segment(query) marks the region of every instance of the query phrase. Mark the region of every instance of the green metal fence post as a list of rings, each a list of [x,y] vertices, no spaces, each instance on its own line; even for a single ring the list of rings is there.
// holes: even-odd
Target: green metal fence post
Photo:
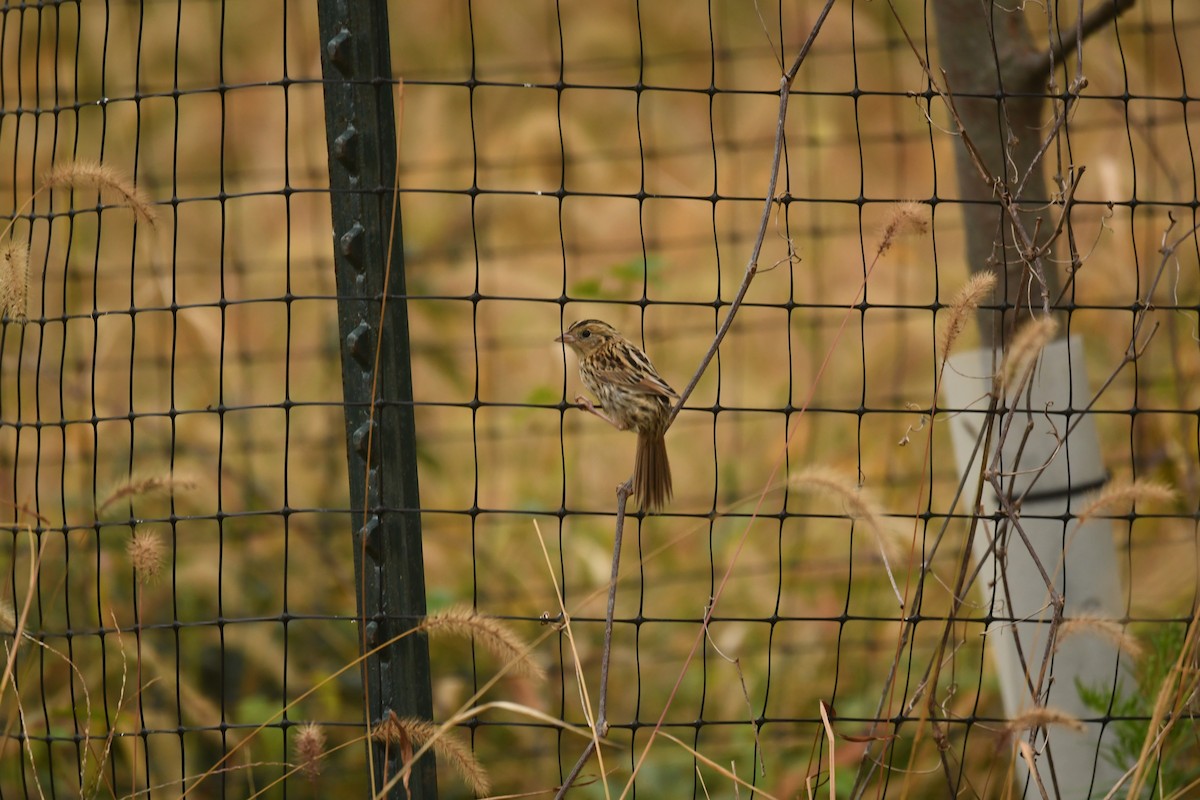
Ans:
[[[335,265],[336,269],[355,566],[363,645],[368,651],[409,628],[426,612],[407,312],[399,219],[391,226],[396,167],[396,139],[387,12],[385,0],[319,0],[319,11]],[[377,725],[392,713],[431,719],[432,707],[427,639],[422,635],[406,637],[365,661],[363,675],[367,699],[366,712]],[[424,757],[409,779],[409,797],[429,800],[436,797],[436,766],[431,755]],[[375,781],[396,775],[400,748],[394,742],[387,750],[375,743]],[[390,270],[387,265],[389,233],[393,234]],[[375,391],[374,419],[370,418],[372,387]],[[404,789],[398,787],[391,796],[403,797]],[[379,375],[373,376],[378,348]],[[388,302],[382,306],[386,279]]]

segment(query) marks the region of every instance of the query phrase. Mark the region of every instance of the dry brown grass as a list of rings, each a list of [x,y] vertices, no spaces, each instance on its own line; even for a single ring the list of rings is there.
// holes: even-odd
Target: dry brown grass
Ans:
[[[0,248],[0,317],[8,317],[19,323],[27,322],[27,314],[29,283],[28,267],[29,255],[28,248],[23,242],[7,239]]]
[[[145,583],[152,583],[158,579],[162,570],[165,556],[164,547],[161,537],[153,531],[138,531],[129,541],[127,548],[128,555],[140,582]]]
[[[321,772],[321,761],[325,756],[325,735],[321,727],[314,723],[307,723],[297,730],[293,745],[300,770],[306,779],[311,783],[315,783]]]
[[[137,218],[151,226],[156,223],[157,215],[149,200],[133,183],[129,178],[110,165],[96,161],[69,161],[54,165],[43,177],[42,186],[46,189],[70,189],[75,190],[90,189],[96,191],[102,199],[126,207],[133,211]]]
[[[1160,481],[1149,479],[1139,479],[1119,478],[1109,482],[1086,503],[1075,516],[1078,526],[1095,516],[1116,512],[1138,502],[1169,504],[1178,498],[1178,493],[1174,488]]]
[[[110,488],[97,508],[97,517],[120,501],[140,497],[164,495],[173,497],[176,493],[195,490],[198,486],[197,481],[191,477],[170,475],[158,475],[132,476]]]
[[[514,673],[540,679],[545,678],[545,670],[532,657],[529,646],[507,626],[498,620],[482,615],[468,606],[457,605],[427,616],[421,627],[434,639],[443,636],[455,636],[475,641],[481,645],[504,665],[509,667]]]
[[[944,362],[948,357],[955,343],[967,327],[973,322],[975,313],[980,306],[993,292],[997,281],[995,273],[987,270],[973,274],[951,301],[946,312],[945,322],[938,339],[938,351],[939,359]]]
[[[1026,323],[1017,330],[1009,346],[1005,351],[997,377],[998,384],[1003,389],[1012,389],[1018,387],[1025,379],[1030,368],[1040,356],[1044,348],[1054,337],[1058,329],[1058,324],[1052,317],[1043,317]]]
[[[929,230],[929,224],[926,209],[916,202],[908,201],[895,204],[892,210],[892,214],[879,237],[876,253],[876,258],[880,258],[888,252],[898,238],[906,236],[925,236]]]
[[[1024,712],[1007,723],[1006,727],[1009,731],[1021,732],[1054,725],[1066,727],[1072,730],[1082,732],[1086,728],[1080,720],[1060,710],[1047,707],[1035,707]]]
[[[1141,657],[1143,650],[1141,643],[1127,631],[1127,627],[1114,620],[1085,615],[1064,620],[1056,629],[1054,647],[1056,652],[1062,643],[1077,635],[1089,635],[1099,637],[1109,642],[1130,657],[1136,659]]]
[[[431,741],[433,750],[442,763],[449,763],[477,795],[487,795],[490,789],[490,778],[471,748],[462,743],[457,736],[440,730],[439,726],[429,721],[412,718],[401,718],[393,715],[375,730],[374,737],[397,749],[403,762],[411,758],[416,748]]]
[[[0,352],[0,476],[9,502],[28,502],[73,532],[48,538],[41,625],[64,628],[66,614],[105,626],[131,602],[120,526],[91,527],[97,491],[112,475],[173,467],[197,478],[184,518],[154,528],[175,545],[174,575],[145,588],[146,620],[187,626],[144,633],[156,683],[143,698],[150,727],[215,726],[283,704],[279,686],[301,687],[355,657],[357,636],[330,616],[355,614],[340,386],[327,196],[302,190],[325,185],[320,84],[315,8],[290,4],[286,37],[275,4],[225,4],[145,5],[80,5],[81,68],[35,84],[38,47],[4,47],[4,74],[20,76],[22,105],[82,102],[78,113],[0,130],[19,196],[29,195],[50,163],[103,155],[106,167],[136,178],[147,209],[161,211],[156,237],[143,237],[128,210],[86,208],[92,199],[76,191],[80,213],[13,230],[30,247],[29,326],[6,332]],[[633,443],[553,406],[579,389],[552,342],[562,320],[597,313],[644,342],[662,373],[677,386],[691,371],[741,270],[759,203],[705,198],[755,198],[762,188],[774,102],[767,96],[704,93],[713,75],[720,88],[770,89],[778,69],[756,16],[733,4],[714,3],[712,20],[672,4],[642,4],[643,40],[631,14],[589,4],[547,6],[517,17],[500,5],[477,4],[473,43],[461,3],[393,3],[395,70],[407,78],[402,184],[403,200],[423,504],[456,513],[425,514],[426,582],[440,604],[475,597],[481,616],[537,617],[554,599],[526,578],[535,556],[525,512],[584,511],[546,525],[569,599],[606,580],[613,486],[629,474]],[[630,552],[697,532],[642,569],[629,557],[618,615],[647,621],[617,640],[614,721],[643,721],[676,678],[673,665],[695,633],[694,621],[736,525],[718,514],[765,485],[767,456],[783,446],[782,416],[747,410],[800,404],[851,300],[877,232],[894,224],[896,198],[954,198],[948,173],[958,142],[930,130],[910,96],[925,83],[876,4],[858,4],[852,52],[850,17],[838,9],[794,96],[786,187],[792,196],[760,261],[782,265],[755,280],[747,307],[693,401],[720,412],[686,411],[669,437],[682,518],[647,518],[630,535]],[[753,703],[772,719],[808,718],[836,684],[839,707],[873,707],[895,627],[872,621],[892,595],[874,559],[838,520],[769,517],[754,523],[752,547],[725,599],[731,615],[766,619],[783,609],[779,623],[717,622],[711,635],[742,664]],[[932,304],[965,281],[959,222],[950,202],[932,206],[929,236],[887,236],[889,269],[879,270],[793,441],[792,464],[854,464],[877,493],[872,515],[911,514],[919,476],[929,473],[934,516],[954,485],[949,457],[928,465],[896,443],[906,402],[929,399],[936,361],[955,343],[935,339]],[[1145,105],[1128,154],[1112,145],[1125,123],[1123,104],[1084,98],[1072,119],[1072,158],[1090,168],[1072,222],[1089,258],[1076,276],[1072,332],[1085,335],[1097,377],[1124,351],[1139,278],[1129,265],[1150,259],[1165,219],[1152,205],[1104,207],[1110,199],[1137,197],[1189,203],[1174,154],[1185,152],[1182,115]],[[1143,410],[1100,419],[1101,438],[1116,470],[1180,447],[1171,464],[1195,462],[1195,430],[1147,426],[1160,410],[1197,406],[1200,366],[1186,318],[1162,313],[1163,326],[1138,368],[1118,376],[1099,408]],[[1133,616],[1173,615],[1196,586],[1191,522],[1161,518],[1119,532],[1128,552]],[[1090,93],[1179,95],[1178,66],[1161,4],[1140,4],[1122,56],[1111,34],[1095,40],[1089,59]],[[533,729],[485,726],[472,743],[501,791],[546,788],[562,755],[555,740]],[[803,766],[819,724],[765,727],[768,784],[780,797],[803,792]],[[71,669],[54,661],[22,682],[27,698],[44,697],[50,720],[29,722],[32,736],[74,729]],[[734,678],[702,663],[684,684],[681,708],[704,697],[704,718],[744,719],[746,703]],[[151,737],[150,779],[163,782],[208,758],[218,736],[198,732],[163,748]],[[76,663],[97,695],[114,680],[112,638],[75,635]],[[364,748],[348,747],[324,758],[320,787],[329,797],[361,790]],[[297,718],[359,723],[361,695],[335,685],[297,711]],[[704,728],[703,753],[748,775],[750,738],[728,726]],[[441,709],[477,679],[471,665],[434,647],[434,691]],[[101,87],[102,31],[145,29],[143,49],[111,48]],[[691,779],[694,763],[662,758],[650,796]],[[4,34],[46,44],[50,15],[27,13]],[[576,622],[584,670],[594,670],[598,624]],[[793,51],[809,7],[787,2],[784,49]],[[558,79],[558,13],[567,50],[566,91],[524,86]],[[466,80],[473,59],[481,78],[514,86],[432,86],[428,79]],[[1182,253],[1179,298],[1195,296],[1194,257]],[[228,686],[213,685],[209,659],[243,668]],[[569,665],[558,665],[547,686],[577,690]],[[950,590],[931,583],[926,614],[946,607]],[[0,759],[0,782],[23,767],[10,748]],[[975,737],[964,762],[988,761],[992,748]],[[170,94],[216,83],[224,69],[225,93]],[[534,705],[553,690],[514,682]],[[289,612],[322,617],[276,623],[287,591]],[[177,15],[184,28],[179,78],[174,73]],[[78,780],[63,758],[54,767],[62,787]],[[985,680],[978,714],[998,710]],[[648,282],[629,266],[645,255],[652,263]],[[87,104],[140,90],[143,101]],[[768,514],[798,510],[778,492]],[[278,741],[255,756],[287,761]],[[61,14],[62,41],[73,41],[76,23]],[[635,84],[642,94],[579,86]],[[292,86],[278,87],[285,48]],[[1185,51],[1185,74],[1196,70],[1200,52]],[[980,685],[964,665],[955,686]],[[1174,13],[1185,27],[1198,11],[1180,6]],[[224,638],[201,624],[225,617]],[[654,85],[692,86],[697,92],[655,91]],[[110,189],[104,203],[137,204]],[[774,681],[785,668],[810,680]],[[230,793],[252,784],[231,773]],[[790,240],[802,260],[786,268]],[[914,777],[917,793],[935,778]]]
[[[834,469],[822,466],[805,467],[789,478],[789,484],[798,491],[815,493],[836,499],[850,518],[864,523],[893,556],[904,552],[909,544],[906,535],[887,521],[882,505],[871,491],[856,484],[850,476]]]

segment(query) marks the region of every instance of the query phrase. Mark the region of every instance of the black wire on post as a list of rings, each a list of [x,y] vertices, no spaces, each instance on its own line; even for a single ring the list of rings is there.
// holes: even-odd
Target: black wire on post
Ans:
[[[410,355],[400,230],[394,198],[396,136],[386,4],[381,1],[323,0],[319,4],[321,48],[343,378],[358,610],[362,625],[360,645],[365,652],[411,628],[426,612]],[[432,718],[428,640],[421,634],[404,638],[364,662],[365,705],[372,730],[391,716]],[[431,753],[417,762],[405,788],[396,786],[391,797],[436,798],[437,792],[435,762]],[[372,760],[376,787],[395,776],[403,763],[402,747],[377,742]]]

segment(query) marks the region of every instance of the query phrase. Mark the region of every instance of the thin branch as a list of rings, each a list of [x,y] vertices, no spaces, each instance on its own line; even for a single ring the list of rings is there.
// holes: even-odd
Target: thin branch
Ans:
[[[760,223],[743,278],[725,318],[691,379],[681,393],[668,418],[669,427],[699,382],[719,348],[735,317],[758,270],[758,263],[774,205],[785,137],[785,126],[791,86],[836,0],[827,1],[808,38],[788,70],[781,78],[778,120],[769,182]],[[627,481],[617,490],[617,515],[610,587],[606,614],[604,643],[601,660],[601,684],[596,732],[600,736],[606,735],[608,729],[607,712],[607,690],[616,594],[623,528],[631,482]],[[557,793],[555,798],[561,798],[568,791],[595,749],[593,741],[583,752]],[[711,604],[703,622],[706,630],[713,608]]]
[[[1049,292],[1044,263],[1033,240],[1020,219],[1020,209],[1013,194],[1003,179],[991,173],[981,152],[969,134],[955,102],[948,75],[942,70],[940,83],[917,47],[894,6],[889,0],[889,7],[914,55],[920,64],[932,90],[943,100],[970,160],[983,182],[990,186],[1012,224],[1012,229],[1019,242],[1022,255],[1035,257],[1024,260],[1039,282],[1044,313],[1050,313]]]
[[[1072,101],[1079,99],[1080,93],[1087,85],[1087,79],[1081,75],[1074,79],[1061,108],[1055,115],[1047,134],[1043,139],[1036,154],[1029,164],[1014,193],[1017,197],[1022,194],[1028,181],[1042,161],[1046,153],[1059,135],[1069,118]],[[1083,167],[1079,169],[1081,176]],[[1065,206],[1070,204],[1063,202]]]
[[[632,490],[632,481],[628,481],[617,488],[618,508],[615,526],[614,547],[606,612],[603,646],[603,658],[601,664],[601,680],[599,692],[597,723],[596,721],[597,734],[601,737],[606,736],[609,728],[607,716],[607,696],[611,649],[618,578],[627,500]]]
[[[1002,179],[991,174],[988,170],[979,150],[967,132],[966,127],[957,109],[947,75],[943,72],[944,90],[939,86],[928,69],[926,73],[932,87],[942,98],[959,132],[960,137],[973,163],[985,182],[989,183],[1012,224],[1012,231],[1019,241],[1022,253],[1026,255],[1026,263],[1039,281],[1044,312],[1048,314],[1050,310],[1045,266],[1030,235],[1021,221],[1019,214],[1021,210],[1018,206],[1012,193]]]
[[[1179,246],[1200,231],[1200,223],[1195,226],[1168,245],[1167,236],[1177,222],[1173,215],[1168,212],[1168,216],[1170,223],[1164,231],[1162,238],[1163,243],[1159,251],[1162,256],[1159,267],[1148,289],[1139,314],[1127,353],[1132,354],[1136,353],[1139,335],[1147,317],[1147,313],[1152,306],[1151,301],[1154,293],[1167,267]]]
[[[555,795],[555,800],[561,800],[570,789],[580,774],[583,768],[590,759],[593,753],[597,751],[596,741],[593,740],[588,742],[579,758],[564,780]]]
[[[1148,314],[1154,292],[1178,247],[1200,231],[1199,224],[1168,243],[1168,235],[1177,222],[1171,215],[1170,223],[1163,233],[1160,265],[1144,295],[1126,355],[1093,395],[1087,404],[1074,415],[1074,419],[1060,438],[1066,440],[1126,366],[1140,356],[1138,340]],[[976,554],[977,565],[968,578],[966,570],[972,558],[973,543],[979,518],[973,514],[960,564],[961,571],[951,594],[952,604],[937,652],[944,652],[954,623],[957,619],[968,587],[973,584],[983,564],[984,555]],[[875,756],[870,745],[866,750],[850,797],[861,798],[881,756]],[[923,563],[913,610],[915,617],[920,618],[920,605],[925,577],[930,573],[935,554],[948,528],[948,516]],[[906,710],[906,714],[914,708],[924,691],[931,691],[938,679],[941,665],[934,659],[929,665]],[[990,406],[985,416],[988,422],[980,432],[968,463],[973,463],[981,444],[985,453],[993,452],[990,442],[983,443],[984,434],[990,430],[997,411],[997,392],[992,392]],[[1024,533],[1011,514],[1021,505],[1018,499],[1006,505],[1009,515],[1003,521],[993,540],[990,552],[995,552],[997,538],[1007,535],[1010,524],[1022,538]],[[894,683],[898,663],[894,660],[875,717],[881,720],[883,707]],[[1039,468],[1033,475],[1022,496],[1027,496],[1045,472]],[[900,649],[906,646],[914,625],[910,621],[901,632]],[[950,509],[955,506],[964,489],[967,475],[963,474]],[[1011,410],[998,437],[1004,440],[1012,423]],[[980,489],[985,479],[981,470],[978,476]],[[1056,619],[1061,619],[1061,605],[1056,607]],[[997,490],[996,495],[1003,499],[1007,493]],[[977,488],[976,504],[980,499]],[[1039,676],[1039,685],[1044,681]]]
[[[803,45],[789,68],[781,77],[779,92],[780,97],[773,155],[760,223],[742,281],[726,315],[709,348],[669,415],[667,423],[669,427],[699,382],[732,324],[735,317],[758,270],[758,262],[776,200],[776,192],[785,139],[787,112],[793,82],[815,41],[836,0],[827,0]],[[611,657],[611,631],[613,622],[621,534],[628,495],[628,482],[617,490],[617,531],[614,544],[613,570],[606,621],[606,634],[601,660],[602,685],[597,730],[607,730],[606,707],[608,670]],[[635,766],[635,773],[647,755],[686,672],[685,667],[664,706],[663,712]],[[584,761],[591,754],[585,753],[557,795],[562,797],[577,777]],[[720,595],[718,588],[705,615],[702,625],[702,634],[706,631]],[[687,658],[689,664],[703,638],[698,636]]]
[[[755,719],[753,704],[746,683],[739,657],[730,657],[724,653],[712,638],[710,630],[706,629],[705,633],[709,644],[721,659],[732,665],[736,671],[749,714],[748,720],[751,726],[754,735],[755,749],[758,756],[758,760],[761,776],[766,777],[765,761],[763,757],[763,750],[759,734],[759,727]]]
[[[1134,6],[1137,0],[1104,0],[1080,19],[1076,29],[1076,36],[1066,40],[1061,39],[1051,45],[1048,51],[1030,62],[1039,68],[1048,63],[1057,63],[1081,49],[1083,39],[1087,38]]]
[[[1086,171],[1086,167],[1081,165],[1077,170],[1073,170],[1068,179],[1068,185],[1063,198],[1062,207],[1053,231],[1044,244],[1039,247],[1030,257],[1035,258],[1040,258],[1049,254],[1055,242],[1061,235],[1068,216],[1073,206],[1074,198],[1079,182]],[[1037,239],[1036,235],[1032,238]]]
[[[776,192],[785,138],[785,126],[791,86],[836,0],[827,0],[807,39],[788,70],[781,77],[779,94],[780,100],[773,156],[764,206],[758,229],[742,281],[726,316],[695,373],[680,395],[668,418],[669,427],[699,382],[718,349],[730,327],[758,270],[758,263],[776,199]]]

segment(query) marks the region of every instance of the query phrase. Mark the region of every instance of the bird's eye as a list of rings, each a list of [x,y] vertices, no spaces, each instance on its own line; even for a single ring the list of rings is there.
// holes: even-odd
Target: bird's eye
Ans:
[[[586,330],[581,333],[581,338],[590,338],[591,334],[591,330]]]

